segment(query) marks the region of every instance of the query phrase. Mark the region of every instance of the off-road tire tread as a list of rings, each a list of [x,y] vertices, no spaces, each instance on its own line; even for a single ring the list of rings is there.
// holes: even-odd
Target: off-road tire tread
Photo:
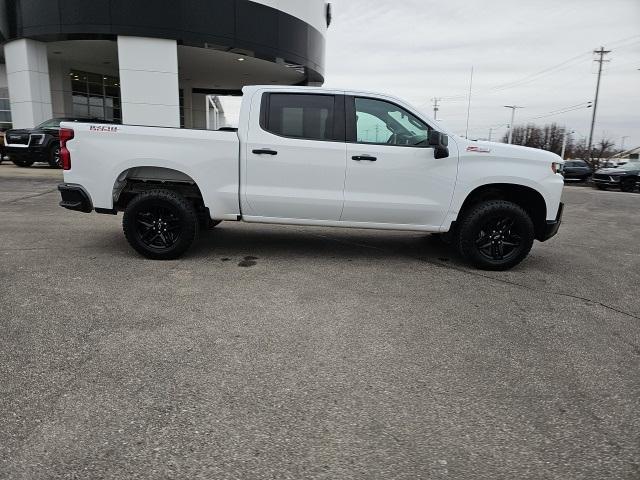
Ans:
[[[123,231],[126,238],[129,243],[137,252],[146,257],[155,260],[173,260],[182,256],[194,242],[199,234],[199,224],[197,212],[191,202],[178,193],[170,190],[159,189],[142,193],[133,198],[126,207],[123,219]],[[168,252],[164,253],[154,252],[138,242],[135,233],[135,226],[130,224],[130,216],[139,204],[150,199],[156,199],[174,204],[181,212],[184,217],[184,230],[182,233],[182,237],[174,248]]]
[[[535,232],[533,223],[529,215],[523,208],[516,204],[505,200],[490,200],[476,205],[466,212],[458,225],[456,240],[456,245],[459,252],[463,258],[477,268],[485,270],[498,271],[508,270],[519,264],[529,253],[532,247],[535,236]],[[475,243],[475,239],[474,232],[476,223],[480,221],[483,217],[492,213],[496,210],[504,210],[506,209],[520,216],[524,224],[523,240],[524,244],[520,253],[516,256],[508,260],[501,263],[492,263],[478,252]]]

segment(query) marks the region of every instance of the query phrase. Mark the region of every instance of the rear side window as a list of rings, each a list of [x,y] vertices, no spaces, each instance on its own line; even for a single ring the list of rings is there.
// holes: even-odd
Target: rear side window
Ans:
[[[287,94],[273,93],[265,95],[263,99],[261,125],[266,131],[280,136],[292,138],[325,141],[342,140],[336,136],[336,97],[332,95],[302,94]]]

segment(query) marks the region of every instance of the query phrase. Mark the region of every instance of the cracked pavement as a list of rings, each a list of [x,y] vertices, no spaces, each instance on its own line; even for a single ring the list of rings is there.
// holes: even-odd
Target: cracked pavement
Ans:
[[[111,479],[164,478],[189,479],[370,479],[462,478],[467,479],[638,479],[640,470],[640,195],[567,187],[565,218],[558,236],[545,244],[536,243],[530,257],[509,273],[482,272],[469,269],[443,245],[423,234],[224,223],[203,237],[185,259],[162,263],[141,259],[126,245],[118,217],[70,212],[57,207],[60,172],[43,168],[19,169],[3,163],[0,174],[0,479]]]

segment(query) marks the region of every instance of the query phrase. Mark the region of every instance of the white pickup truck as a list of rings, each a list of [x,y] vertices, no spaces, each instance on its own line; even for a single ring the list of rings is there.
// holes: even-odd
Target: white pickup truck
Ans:
[[[73,210],[111,214],[124,211],[123,227],[126,238],[137,252],[152,259],[177,259],[191,246],[201,228],[211,228],[222,221],[434,232],[455,245],[465,259],[481,269],[508,270],[526,257],[535,239],[545,241],[556,234],[562,217],[562,160],[557,155],[544,151],[496,143],[470,141],[452,134],[408,104],[387,95],[308,87],[251,86],[244,89],[238,130],[221,131],[192,130],[123,125],[63,123],[60,134],[65,183],[59,185],[63,207]]]

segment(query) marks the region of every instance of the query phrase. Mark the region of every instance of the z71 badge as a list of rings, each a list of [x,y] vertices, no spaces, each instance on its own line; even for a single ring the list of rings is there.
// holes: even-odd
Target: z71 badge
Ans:
[[[118,131],[118,127],[116,126],[100,125],[90,125],[90,131],[107,132],[112,132],[114,133]]]
[[[468,146],[466,150],[467,152],[482,153],[490,153],[491,151],[489,148],[476,146]]]

